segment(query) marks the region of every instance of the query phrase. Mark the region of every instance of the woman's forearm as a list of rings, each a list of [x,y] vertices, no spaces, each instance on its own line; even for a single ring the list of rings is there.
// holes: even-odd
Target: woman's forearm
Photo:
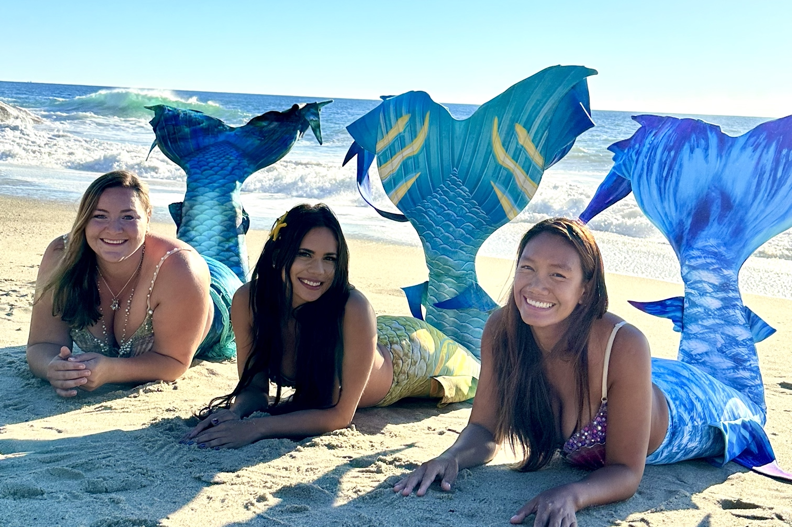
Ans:
[[[335,408],[327,409],[311,409],[295,411],[279,415],[272,415],[251,419],[251,426],[258,428],[258,439],[311,436],[318,435],[347,427],[351,421],[351,417],[345,417]]]
[[[62,345],[51,343],[37,343],[32,345],[28,345],[26,351],[26,356],[29,367],[32,373],[36,376],[43,379],[47,379],[47,367],[59,353]]]
[[[444,454],[454,456],[457,461],[459,469],[468,468],[484,464],[493,459],[498,450],[498,446],[492,433],[484,427],[475,423],[469,423],[463,430],[455,442]]]
[[[604,467],[592,472],[583,480],[566,485],[574,498],[577,511],[589,506],[600,505],[625,500],[633,496],[637,490],[642,477],[642,471],[638,472],[625,465],[615,464]]]

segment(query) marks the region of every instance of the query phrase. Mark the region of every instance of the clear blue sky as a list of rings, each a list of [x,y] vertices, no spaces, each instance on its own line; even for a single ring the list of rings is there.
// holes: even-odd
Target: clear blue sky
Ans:
[[[792,1],[671,0],[655,1],[546,0],[414,1],[214,1],[74,0],[70,1],[0,0],[0,80],[149,88],[362,98],[422,89],[443,102],[482,103],[514,83],[547,66],[557,64],[581,64],[600,71],[590,82],[593,108],[635,111],[770,116],[792,115]]]

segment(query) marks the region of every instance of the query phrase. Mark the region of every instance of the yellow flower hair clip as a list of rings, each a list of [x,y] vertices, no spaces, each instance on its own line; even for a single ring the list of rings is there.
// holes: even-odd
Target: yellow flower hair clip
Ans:
[[[288,224],[284,221],[288,213],[288,212],[282,215],[277,221],[271,232],[270,237],[271,240],[276,241],[280,233],[280,230],[288,225]]]

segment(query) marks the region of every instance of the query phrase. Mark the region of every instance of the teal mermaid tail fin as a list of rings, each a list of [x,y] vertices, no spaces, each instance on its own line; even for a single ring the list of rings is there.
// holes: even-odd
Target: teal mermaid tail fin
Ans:
[[[543,172],[570,151],[577,136],[592,126],[586,77],[597,73],[589,68],[574,66],[556,66],[544,70],[516,84],[478,109],[466,120],[455,120],[447,109],[433,101],[426,92],[410,92],[386,99],[376,108],[347,127],[354,141],[345,161],[357,157],[357,184],[367,202],[372,203],[368,190],[368,169],[376,157],[379,175],[386,193],[402,214],[377,212],[395,220],[408,219],[419,233],[430,273],[425,305],[427,321],[478,354],[482,329],[490,311],[498,305],[479,287],[475,272],[475,257],[482,244],[495,230],[515,217],[528,204],[541,180]]]
[[[322,138],[319,117],[320,109],[331,101],[325,101],[293,106],[284,112],[270,111],[254,118],[242,127],[231,127],[217,119],[196,111],[177,109],[162,105],[147,107],[155,112],[151,123],[156,136],[152,149],[156,146],[172,161],[181,167],[187,174],[187,189],[184,201],[171,205],[169,209],[177,225],[177,236],[197,249],[203,256],[217,259],[231,268],[243,282],[247,280],[248,266],[245,236],[249,226],[249,217],[242,207],[239,197],[242,184],[252,173],[276,162],[288,153],[297,140],[310,128],[321,144]]]

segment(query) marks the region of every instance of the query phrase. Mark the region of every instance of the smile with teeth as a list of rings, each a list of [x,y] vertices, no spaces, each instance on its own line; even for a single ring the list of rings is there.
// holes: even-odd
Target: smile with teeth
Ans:
[[[320,287],[319,286],[323,283],[319,281],[315,281],[307,279],[299,278],[299,281],[307,286],[314,288]]]
[[[115,245],[119,245],[124,243],[126,241],[124,240],[118,240],[106,239],[102,239],[102,242],[106,243],[104,244]]]
[[[525,302],[529,305],[537,308],[546,309],[551,308],[556,303],[544,302],[538,301],[530,299],[526,297],[523,297]]]

